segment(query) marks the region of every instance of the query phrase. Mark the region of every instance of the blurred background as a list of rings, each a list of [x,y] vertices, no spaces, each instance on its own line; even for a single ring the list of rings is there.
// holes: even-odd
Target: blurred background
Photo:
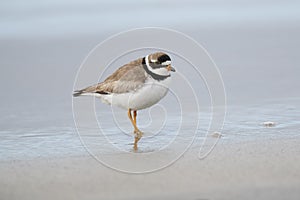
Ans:
[[[0,126],[3,132],[2,137],[19,131],[21,135],[25,133],[31,133],[39,127],[46,127],[44,131],[38,130],[36,134],[44,133],[65,132],[74,135],[72,115],[72,98],[73,84],[80,65],[91,49],[104,40],[114,34],[134,28],[149,27],[158,27],[174,29],[190,36],[205,47],[219,68],[224,81],[229,105],[250,105],[254,104],[263,105],[267,102],[278,103],[290,105],[292,101],[299,102],[300,46],[300,2],[295,0],[253,0],[249,1],[243,0],[188,0],[184,1],[170,0],[148,0],[142,1],[134,0],[88,1],[70,0],[29,0],[25,1],[17,0],[10,1],[1,1],[0,12],[0,92]],[[5,145],[10,149],[11,141]],[[29,148],[33,143],[28,143]]]
[[[300,2],[295,0],[282,1],[276,0],[249,1],[241,0],[231,0],[227,1],[215,0],[189,0],[185,1],[163,0],[92,1],[66,0],[29,0],[25,1],[14,0],[10,1],[1,1],[0,12],[0,70],[1,109],[10,109],[18,107],[19,112],[23,109],[52,106],[51,110],[70,105],[73,84],[78,68],[87,54],[95,45],[114,34],[130,29],[144,27],[160,27],[173,29],[184,33],[194,38],[207,49],[219,68],[224,79],[229,104],[242,104],[260,102],[264,100],[270,100],[299,97],[300,51]]]

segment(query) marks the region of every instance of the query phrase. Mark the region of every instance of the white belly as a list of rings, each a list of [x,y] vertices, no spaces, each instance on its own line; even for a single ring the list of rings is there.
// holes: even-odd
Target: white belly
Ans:
[[[127,93],[121,94],[119,94],[101,95],[100,98],[106,103],[126,109],[140,110],[143,109],[150,107],[158,102],[166,95],[168,91],[168,87],[171,81],[171,76],[163,81],[158,82],[151,79],[151,80],[147,81],[143,87],[135,91]]]

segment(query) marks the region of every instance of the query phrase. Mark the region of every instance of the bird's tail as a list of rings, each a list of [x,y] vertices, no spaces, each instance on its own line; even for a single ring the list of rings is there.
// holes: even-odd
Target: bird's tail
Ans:
[[[75,90],[73,94],[73,97],[84,96],[98,96],[108,94],[107,92],[101,91],[98,89],[97,85],[92,85],[94,86],[90,86],[86,88],[79,90]]]
[[[73,97],[77,97],[82,95],[84,92],[83,90],[76,90],[75,92],[74,90]]]

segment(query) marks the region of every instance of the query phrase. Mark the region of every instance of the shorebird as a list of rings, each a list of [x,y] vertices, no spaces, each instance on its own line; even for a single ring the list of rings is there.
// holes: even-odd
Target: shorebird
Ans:
[[[96,84],[83,89],[74,91],[73,95],[74,97],[81,96],[94,96],[100,98],[105,103],[111,105],[120,107],[128,111],[128,116],[134,128],[134,150],[138,150],[138,142],[141,138],[143,134],[137,126],[137,111],[150,107],[157,103],[167,94],[171,80],[171,72],[175,72],[175,70],[171,65],[171,58],[166,53],[160,52],[156,52],[128,63],[122,66],[102,82]]]

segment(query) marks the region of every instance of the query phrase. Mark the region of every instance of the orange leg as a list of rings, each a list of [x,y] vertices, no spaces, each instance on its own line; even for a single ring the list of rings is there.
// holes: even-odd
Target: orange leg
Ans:
[[[138,129],[136,123],[137,111],[134,110],[133,113],[133,118],[131,112],[133,110],[129,109],[128,110],[128,116],[131,122],[134,127],[135,140],[134,141],[134,150],[137,150],[138,149],[137,144],[139,140],[140,140],[142,136],[142,132]]]
[[[134,117],[133,119],[135,124],[136,126],[136,123],[137,111],[135,109],[133,113],[134,115],[133,114]]]

